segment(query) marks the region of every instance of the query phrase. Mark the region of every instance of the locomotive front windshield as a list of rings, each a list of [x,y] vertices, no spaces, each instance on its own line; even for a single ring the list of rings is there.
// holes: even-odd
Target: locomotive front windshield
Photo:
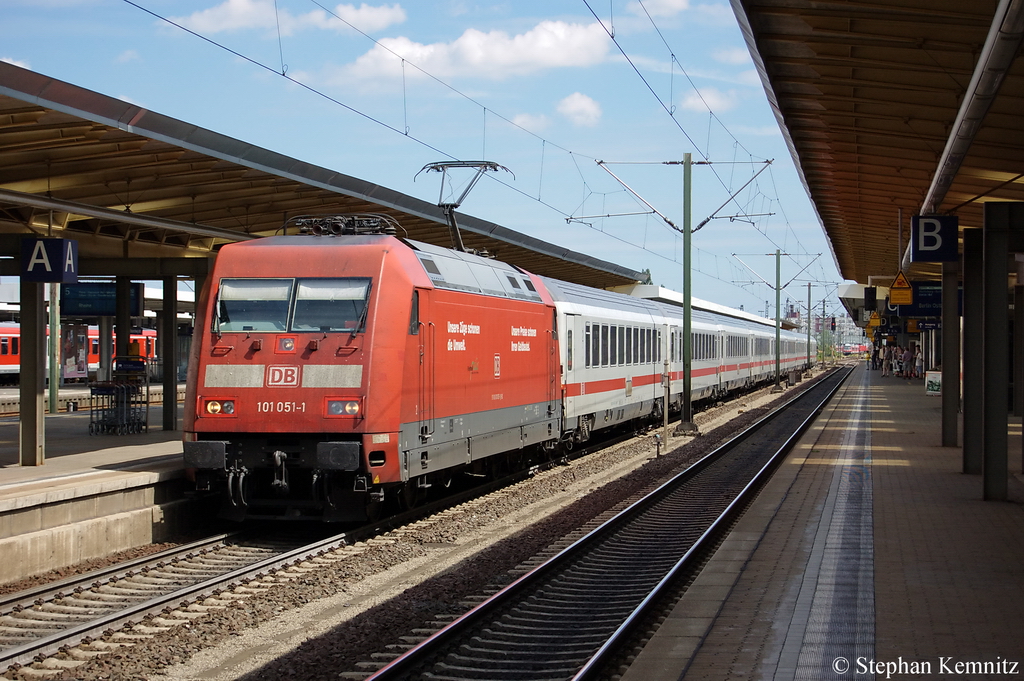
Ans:
[[[221,333],[228,332],[268,331],[273,332],[354,332],[361,329],[365,320],[370,279],[361,278],[265,279],[221,279],[213,330]]]

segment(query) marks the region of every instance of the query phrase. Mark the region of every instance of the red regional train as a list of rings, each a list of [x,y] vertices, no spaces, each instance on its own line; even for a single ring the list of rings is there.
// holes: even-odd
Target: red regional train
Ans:
[[[327,521],[359,521],[375,515],[389,496],[413,506],[433,487],[446,488],[457,474],[488,475],[586,442],[596,430],[660,419],[665,407],[661,378],[667,358],[672,378],[670,410],[679,408],[682,371],[681,307],[536,276],[499,261],[400,238],[387,218],[336,216],[298,221],[308,233],[226,245],[221,249],[198,306],[185,403],[184,461],[199,490],[219,490],[225,497],[226,518],[317,518]],[[697,310],[693,314],[692,389],[695,400],[774,378],[774,325]],[[782,370],[805,367],[808,350],[804,336],[782,331]]]
[[[0,323],[0,383],[12,384],[17,383],[20,372],[21,351],[20,334],[20,325],[16,323]],[[98,369],[100,360],[98,327],[90,326],[87,331],[88,345],[86,356],[88,372],[94,372]],[[150,359],[154,358],[156,353],[156,331],[149,329],[144,329],[139,333],[133,333],[130,337],[132,342],[138,342],[140,347],[140,353]]]

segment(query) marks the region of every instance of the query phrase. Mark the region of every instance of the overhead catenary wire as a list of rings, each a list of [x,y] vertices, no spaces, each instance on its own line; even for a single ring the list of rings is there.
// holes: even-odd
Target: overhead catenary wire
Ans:
[[[157,19],[208,43],[244,61],[281,77],[300,88],[326,100],[372,123],[403,136],[445,158],[458,160],[458,156],[447,152],[423,138],[413,134],[410,128],[403,84],[403,121],[402,130],[378,117],[365,112],[288,74],[288,66],[284,63],[283,48],[279,30],[278,40],[280,69],[270,66],[147,8],[134,0],[124,0],[127,4]],[[486,131],[487,107],[387,48],[315,0],[309,0],[314,4],[392,54],[402,62],[403,82],[405,67],[413,68],[482,109],[484,118],[484,135]],[[578,166],[577,157],[594,158],[567,148],[539,135],[492,110],[489,112],[511,126],[541,141],[543,160],[548,147],[567,154],[576,166],[581,178],[584,192],[590,191],[587,179]],[[541,198],[542,177],[539,183],[537,195],[533,196],[525,191],[498,178],[489,177],[505,187],[565,217],[566,211]],[[662,257],[660,253],[640,244],[602,232],[628,245]],[[714,277],[725,284],[730,282],[719,277]],[[610,34],[614,41],[614,30]]]

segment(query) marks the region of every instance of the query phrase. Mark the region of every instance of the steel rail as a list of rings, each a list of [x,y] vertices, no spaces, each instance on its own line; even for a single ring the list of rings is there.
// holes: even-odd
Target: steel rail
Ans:
[[[652,609],[660,602],[679,577],[697,566],[744,511],[749,503],[760,491],[787,455],[836,393],[843,386],[852,369],[829,391],[809,415],[743,489],[670,571],[615,631],[604,644],[573,678],[572,681],[589,681],[598,677],[602,668]]]
[[[175,547],[159,552],[85,573],[10,594],[0,596],[0,615],[22,608],[30,607],[40,601],[54,600],[61,597],[68,591],[95,585],[95,582],[116,580],[127,576],[139,568],[163,561],[173,560],[195,551],[204,549],[238,535],[238,533],[224,533],[205,538],[188,544]]]
[[[534,466],[415,508],[262,560],[180,589],[147,600],[23,644],[0,651],[0,670],[13,665],[23,665],[99,634],[164,610],[179,603],[207,597],[236,583],[265,573],[385,532],[517,482],[532,474],[539,466]],[[207,548],[241,532],[216,535],[185,545],[95,571],[13,594],[0,601],[0,614],[10,613],[20,607],[25,608],[62,597],[66,594],[101,581],[109,582],[132,576],[143,569]]]
[[[781,414],[795,402],[806,397],[806,392],[790,399],[737,434],[679,474],[646,495],[561,551],[504,587],[476,606],[383,667],[369,677],[368,681],[391,681],[415,678],[416,669],[443,652],[452,641],[471,631],[518,596],[579,558],[579,554],[597,544],[641,514],[682,484],[693,479]],[[647,596],[629,619],[631,624],[657,599]],[[844,375],[813,410],[816,414],[846,379]],[[726,513],[737,513],[743,504],[734,499],[729,505]],[[750,494],[755,489],[749,481],[739,495]],[[602,646],[597,650],[604,658],[613,647]],[[714,523],[720,530],[728,521],[720,517]],[[766,462],[755,476],[760,477],[770,466]],[[805,429],[814,415],[803,421],[801,429]],[[786,443],[791,443],[797,435],[791,434]],[[691,549],[686,554],[698,555]]]
[[[0,668],[16,664],[23,664],[33,661],[37,656],[53,654],[65,646],[76,644],[84,639],[123,625],[135,619],[159,612],[170,606],[187,601],[208,597],[235,582],[262,576],[264,572],[276,569],[346,545],[349,536],[343,533],[278,555],[269,557],[252,564],[128,607],[95,620],[83,623],[37,640],[0,652]]]

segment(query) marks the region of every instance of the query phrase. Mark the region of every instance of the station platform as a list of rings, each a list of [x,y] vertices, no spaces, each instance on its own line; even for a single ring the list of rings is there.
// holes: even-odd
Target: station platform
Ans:
[[[941,398],[925,395],[923,381],[881,376],[861,362],[742,518],[672,612],[621,677],[622,681],[754,679],[788,681],[797,679],[996,678],[1024,675],[1024,489],[1021,473],[1021,419],[1009,423],[1010,501],[982,502],[982,476],[962,474],[962,450],[941,447]]]
[[[17,417],[0,417],[0,556],[0,584],[6,583],[177,536],[185,526],[191,506],[184,493],[187,486],[182,465],[181,431],[163,431],[161,405],[150,406],[148,432],[124,435],[89,435],[90,412],[84,410],[45,416],[45,463],[41,466],[21,466],[19,462],[19,421]]]

